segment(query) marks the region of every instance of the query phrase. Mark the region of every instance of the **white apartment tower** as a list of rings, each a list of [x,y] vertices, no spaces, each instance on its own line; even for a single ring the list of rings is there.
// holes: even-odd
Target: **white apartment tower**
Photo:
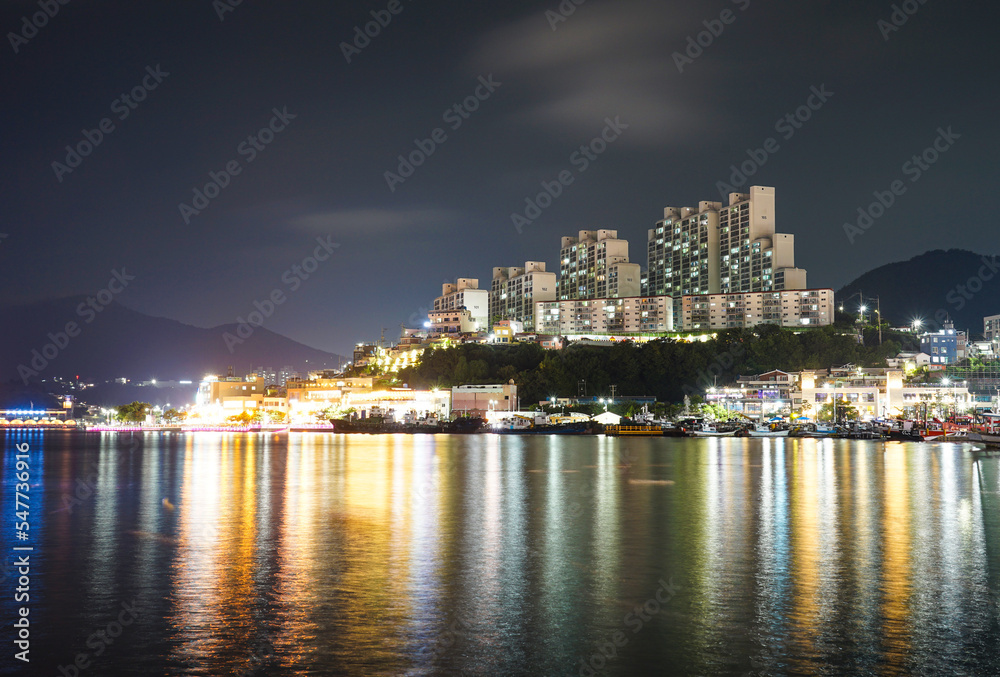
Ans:
[[[473,323],[477,324],[479,328],[487,329],[489,320],[489,290],[479,289],[479,280],[472,278],[458,278],[455,283],[445,283],[442,287],[442,295],[434,300],[433,313],[446,313],[452,311],[468,310]]]
[[[522,267],[498,267],[493,269],[493,277],[489,299],[489,318],[491,324],[503,320],[512,320],[522,323],[525,331],[534,330],[535,302],[556,300],[556,273],[546,272],[546,263],[529,261]]]
[[[641,292],[641,269],[639,264],[629,263],[628,241],[618,239],[618,230],[603,229],[594,231],[579,231],[577,237],[568,236],[562,238],[560,253],[560,275],[557,292],[559,300],[595,299],[600,298],[618,298],[639,296]]]

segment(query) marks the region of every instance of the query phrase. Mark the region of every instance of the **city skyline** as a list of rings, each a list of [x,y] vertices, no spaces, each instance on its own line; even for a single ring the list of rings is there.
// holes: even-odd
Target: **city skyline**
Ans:
[[[896,16],[893,6],[765,6],[745,0],[701,8],[669,8],[591,1],[570,11],[556,3],[512,3],[480,10],[404,3],[344,9],[309,3],[295,9],[206,3],[181,8],[65,5],[36,27],[37,2],[9,3],[0,18],[8,34],[4,86],[13,96],[2,114],[9,147],[0,169],[9,196],[0,241],[1,279],[8,304],[95,292],[122,267],[137,279],[116,300],[139,311],[205,327],[233,322],[277,289],[289,297],[266,327],[310,346],[344,354],[354,343],[425,312],[443,279],[463,273],[485,279],[493,266],[539,259],[557,272],[554,250],[561,235],[610,228],[634,245],[631,260],[667,205],[692,204],[757,184],[777,187],[779,230],[796,234],[799,267],[809,270],[810,286],[838,288],[873,267],[936,248],[987,249],[991,223],[953,214],[991,184],[996,133],[978,93],[988,65],[976,55],[992,6],[916,4],[917,11]],[[458,251],[467,272],[455,270]]]

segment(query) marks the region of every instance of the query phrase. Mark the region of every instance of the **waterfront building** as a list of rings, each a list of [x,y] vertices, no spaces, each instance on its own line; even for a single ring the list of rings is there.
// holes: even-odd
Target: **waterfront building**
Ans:
[[[622,298],[608,298],[549,301],[536,303],[536,329],[539,333],[568,335],[589,334],[626,334],[665,333],[673,330],[673,300],[668,296],[648,297],[635,296]]]
[[[287,398],[277,395],[272,387],[269,391],[265,378],[257,374],[252,374],[245,378],[233,376],[208,376],[200,382],[196,397],[194,410],[200,419],[221,423],[231,416],[238,415],[246,411],[260,410],[266,413],[273,412],[284,414],[288,411]]]
[[[603,229],[594,231],[580,230],[577,237],[567,236],[562,238],[560,252],[560,274],[556,298],[564,300],[610,298],[637,296],[641,294],[641,269],[639,264],[629,262],[628,242],[618,238],[618,230]]]
[[[326,378],[316,373],[310,373],[311,378],[291,381],[287,387],[288,405],[292,423],[316,423],[323,413],[331,409],[345,416],[350,412],[359,417],[367,417],[375,413],[390,414],[400,421],[405,416],[420,418],[431,414],[446,420],[450,415],[450,395],[449,391],[429,390],[425,391],[402,388],[375,390],[373,377],[340,377]]]
[[[681,313],[675,320],[675,326],[683,332],[752,327],[761,324],[772,324],[784,327],[815,327],[831,325],[834,320],[834,291],[830,289],[804,289],[789,291],[756,292],[684,296],[680,301]]]
[[[903,371],[892,369],[865,369],[849,366],[832,370],[829,375],[826,370],[801,372],[798,399],[812,407],[810,415],[814,415],[825,404],[835,402],[848,404],[857,408],[864,419],[904,416],[913,419],[936,416],[943,417],[964,413],[977,407],[977,401],[964,382],[944,380],[935,384],[905,385]]]
[[[452,411],[459,415],[477,416],[485,419],[490,411],[518,411],[517,387],[512,379],[507,384],[454,386],[451,390]]]
[[[319,411],[340,403],[346,393],[361,392],[371,392],[373,388],[374,378],[370,377],[337,377],[330,375],[311,372],[308,379],[292,379],[286,385],[286,397],[292,410],[298,412],[308,411],[312,412]]]
[[[972,394],[964,382],[945,379],[935,384],[905,385],[903,370],[896,369],[860,368],[850,365],[828,370],[810,370],[799,372],[772,371],[764,374],[740,377],[735,385],[708,388],[706,400],[761,421],[776,415],[804,416],[814,420],[825,405],[849,405],[857,410],[862,420],[903,416],[912,419],[937,416],[944,417],[990,407],[989,402]]]
[[[398,423],[407,419],[415,420],[433,416],[441,420],[449,420],[451,415],[451,393],[448,389],[416,390],[405,388],[393,388],[385,390],[359,391],[345,393],[340,404],[341,411],[351,411],[353,415],[359,418],[368,418],[374,415],[388,416]]]
[[[798,383],[797,375],[779,370],[773,370],[764,374],[738,377],[736,388],[711,387],[707,396],[708,401],[725,406],[727,410],[738,411],[749,417],[761,420],[765,420],[774,416],[790,413]]]
[[[256,374],[252,374],[246,378],[231,375],[225,376],[208,375],[200,382],[196,398],[196,405],[217,405],[228,399],[240,400],[245,399],[251,399],[254,395],[263,396],[267,385],[264,377]]]
[[[455,283],[445,283],[442,287],[442,294],[434,300],[433,311],[437,313],[464,309],[469,311],[472,322],[483,328],[487,327],[489,322],[489,290],[479,289],[479,280],[472,278],[458,278]]]
[[[931,369],[942,369],[947,365],[967,358],[966,342],[967,338],[965,332],[955,331],[952,321],[946,321],[942,329],[935,332],[926,332],[921,335],[921,351],[931,355]]]
[[[500,267],[494,268],[489,300],[489,317],[491,325],[502,320],[511,320],[522,323],[525,330],[534,330],[535,302],[541,301],[555,300],[557,284],[556,273],[546,272],[546,263],[529,261],[522,267]]]

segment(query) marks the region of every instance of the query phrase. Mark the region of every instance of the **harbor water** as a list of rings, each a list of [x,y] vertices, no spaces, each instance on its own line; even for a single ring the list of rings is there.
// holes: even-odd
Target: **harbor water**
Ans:
[[[53,433],[9,431],[3,434],[1,610],[6,635],[3,674],[60,675],[799,675],[1000,674],[1000,470],[997,458],[961,445],[801,439],[637,439],[590,436]],[[30,666],[17,659],[15,620],[28,607]],[[29,555],[29,599],[15,601],[22,576],[16,563]],[[28,456],[28,492],[18,488],[17,455]],[[28,495],[29,514],[16,515],[16,492]]]

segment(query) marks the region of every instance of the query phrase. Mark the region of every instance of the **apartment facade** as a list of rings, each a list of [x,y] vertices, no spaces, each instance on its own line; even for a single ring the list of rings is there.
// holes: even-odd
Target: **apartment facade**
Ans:
[[[618,238],[617,230],[602,229],[594,231],[579,231],[577,237],[568,236],[562,238],[560,252],[560,274],[557,291],[557,299],[562,300],[609,298],[637,296],[641,293],[641,266],[629,262],[628,242]]]
[[[698,208],[666,207],[663,219],[648,231],[646,284],[649,295],[666,294],[679,298],[689,295],[778,291],[807,288],[805,271],[794,266],[794,235],[777,233],[775,229],[775,191],[774,187],[752,186],[749,193],[731,193],[726,207],[719,202],[700,201]]]
[[[986,341],[991,343],[991,351],[994,356],[1000,355],[1000,315],[989,316],[984,318],[984,336]]]
[[[445,283],[442,287],[442,294],[434,300],[433,309],[434,313],[445,313],[451,311],[468,310],[472,321],[482,328],[487,327],[489,322],[489,304],[490,290],[479,289],[479,280],[472,278],[458,278],[455,283]]]
[[[698,331],[753,327],[760,324],[773,324],[784,327],[815,327],[831,325],[834,320],[834,291],[830,289],[800,289],[802,290],[696,295],[684,296],[680,301],[681,312],[674,322],[680,331]]]
[[[702,201],[697,209],[687,208],[665,207],[664,220],[648,231],[646,288],[645,293],[651,296],[667,295],[676,298],[689,294],[717,293],[720,289],[719,222],[721,203]]]
[[[565,300],[536,303],[536,329],[539,333],[559,335],[590,334],[626,334],[665,333],[673,330],[673,299],[668,296],[647,297],[636,296],[623,298],[613,298]]]
[[[523,324],[524,331],[534,331],[535,304],[539,301],[548,301],[555,300],[557,291],[556,273],[546,272],[546,263],[527,261],[524,267],[494,268],[489,300],[489,318],[491,325],[501,320],[512,320]]]

